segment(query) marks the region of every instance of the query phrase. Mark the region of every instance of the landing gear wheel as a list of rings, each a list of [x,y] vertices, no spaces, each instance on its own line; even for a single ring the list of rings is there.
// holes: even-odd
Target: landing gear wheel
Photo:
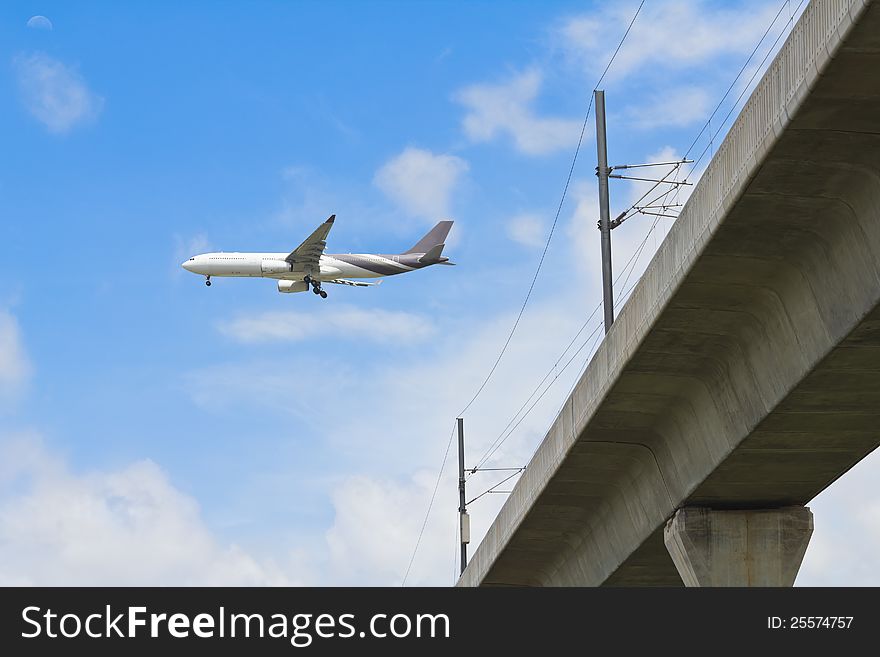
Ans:
[[[304,282],[308,285],[312,284],[312,280],[310,276],[308,275],[306,275],[303,279]]]
[[[316,286],[314,287],[313,288],[313,293],[317,295],[320,294],[320,291],[318,287]]]
[[[321,290],[319,293],[321,297],[322,298],[326,299],[328,295],[326,291]]]
[[[212,283],[211,284],[210,278],[208,278],[205,283],[206,285],[210,287]]]

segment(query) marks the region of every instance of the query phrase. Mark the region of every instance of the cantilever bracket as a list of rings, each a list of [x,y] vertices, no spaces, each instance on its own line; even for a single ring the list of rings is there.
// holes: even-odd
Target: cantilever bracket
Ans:
[[[625,211],[609,222],[610,229],[612,230],[622,224],[628,217],[626,216],[627,212]],[[601,230],[601,219],[597,224],[597,228]]]

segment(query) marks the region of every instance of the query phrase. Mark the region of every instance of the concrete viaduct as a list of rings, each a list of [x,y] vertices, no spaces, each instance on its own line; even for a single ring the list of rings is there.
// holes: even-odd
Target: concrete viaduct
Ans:
[[[805,504],[878,446],[880,439],[880,4],[868,0],[812,0],[756,88],[684,208],[460,578],[459,586],[792,585],[812,531],[812,515]]]

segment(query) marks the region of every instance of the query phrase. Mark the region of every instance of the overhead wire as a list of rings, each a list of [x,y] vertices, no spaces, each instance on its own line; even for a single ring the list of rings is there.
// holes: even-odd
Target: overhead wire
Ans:
[[[512,327],[498,355],[486,376],[473,396],[459,413],[458,417],[462,416],[478,398],[496,370],[511,341],[522,318],[533,291],[544,262],[566,198],[593,105],[593,95],[591,95],[578,140],[557,210],[535,272],[523,302]],[[401,585],[405,586],[424,533],[448,457],[455,431],[454,427],[448,441],[435,486],[411,557]],[[631,30],[646,1],[641,1],[624,33],[595,86],[594,90],[601,84],[612,65]]]
[[[637,208],[639,203],[655,190],[663,183],[673,185],[668,190],[664,192],[657,198],[649,202],[649,204],[655,203],[661,198],[665,197],[674,190],[677,190],[681,183],[677,181],[678,172],[680,168],[680,163],[676,163],[677,165],[658,180],[645,192],[616,219],[616,225],[619,225],[632,216],[632,211]],[[674,175],[673,180],[665,180],[669,175]]]
[[[781,6],[761,37],[753,50],[738,72],[702,128],[689,147],[682,159],[685,160],[708,127],[711,133],[711,122],[724,102],[776,23],[783,10],[788,6],[790,15],[787,23],[793,22],[794,16],[803,4],[804,0],[801,0],[793,12],[791,11],[790,0],[786,0]],[[709,149],[720,131],[750,85],[768,57],[774,50],[776,44],[785,32],[784,27],[755,71],[716,132],[710,135]],[[647,203],[645,207],[653,206],[674,191],[673,203],[681,207],[677,202],[680,194],[680,186],[676,184],[681,167],[676,167],[669,173],[675,173],[672,182],[674,186]],[[652,187],[630,206],[626,213],[634,209],[640,209],[637,205],[661,184],[656,182]],[[654,221],[645,238],[639,248],[638,253],[643,249],[647,239],[654,231],[661,217],[657,217]],[[626,298],[631,289],[635,287],[636,281],[629,289],[625,289],[614,301],[616,307]],[[699,158],[691,168],[690,174],[692,174],[699,162]],[[621,287],[626,288],[626,283],[629,278],[629,274]],[[704,149],[700,159],[706,154]],[[663,176],[664,183],[667,176]],[[665,208],[672,206],[661,206]]]
[[[531,296],[544,262],[566,198],[593,105],[593,95],[591,94],[586,113],[581,128],[578,140],[560,200],[546,241],[535,272],[519,312],[498,356],[494,362],[487,375],[472,398],[459,413],[458,417],[462,416],[478,398],[496,370],[518,327]],[[642,0],[635,12],[626,30],[596,84],[594,90],[601,84],[620,51],[622,46],[630,32],[645,2]]]
[[[715,138],[721,133],[731,115],[738,105],[740,101],[747,92],[758,73],[762,71],[763,67],[769,56],[773,53],[778,42],[786,33],[786,26],[792,23],[794,17],[806,0],[800,0],[794,11],[790,13],[790,17],[756,68],[749,80],[744,86],[739,95],[714,133],[710,133],[709,142],[698,158],[696,158],[690,169],[689,176],[693,174],[698,165],[713,146]],[[754,55],[758,50],[775,23],[788,2],[784,2],[752,53],[737,75],[713,113],[688,150],[685,157],[689,154],[711,121],[718,109],[732,89]]]
[[[580,380],[585,372],[594,352],[595,342],[587,352],[587,356],[577,375],[571,385],[568,392],[563,399],[566,400],[571,396],[577,384]],[[636,259],[636,264],[650,236],[654,231],[659,222],[659,218],[652,225],[637,251],[639,255]],[[615,309],[625,300],[634,287],[639,283],[637,279],[632,285],[621,293],[615,301]],[[623,285],[624,289],[629,278],[628,275]],[[635,263],[630,271],[634,271]],[[557,413],[561,410],[561,406]]]
[[[546,242],[536,271],[520,311],[498,357],[486,377],[473,397],[458,415],[462,416],[474,402],[482,391],[496,369],[511,340],[520,321],[533,289],[548,249],[564,203],[582,143],[586,128],[593,105],[594,96],[591,94],[575,152],[569,170],[567,178],[551,229]],[[646,0],[642,0],[633,15],[621,39],[594,87],[594,91],[599,87],[610,69],[641,11]],[[557,359],[557,364],[564,356],[566,351]],[[578,334],[585,328],[589,318],[582,327]],[[598,307],[592,312],[590,317],[598,311]],[[576,335],[569,347],[577,337]]]
[[[533,276],[526,295],[511,329],[498,355],[488,373],[471,399],[459,413],[458,417],[462,416],[478,398],[496,370],[512,339],[520,323],[535,286],[556,228],[572,177],[575,165],[582,142],[592,105],[591,97],[581,130],[574,156],[568,174],[560,201],[549,234],[542,251],[537,268]]]
[[[401,586],[405,586],[413,564],[427,524],[436,496],[449,453],[455,432],[455,426],[450,435],[444,454],[440,469],[434,486],[425,517],[421,526],[417,540],[411,557],[403,578]]]
[[[522,421],[526,418],[586,345],[597,333],[602,324],[598,324],[548,385],[544,389],[538,397],[521,416],[519,415],[541,388],[549,376],[583,331],[596,311],[594,310],[590,316],[566,348],[556,363],[538,385],[529,397],[511,419],[505,428],[483,455],[474,469],[478,469],[492,457],[506,440],[510,437]],[[640,258],[646,244],[659,222],[659,217],[654,222],[637,249],[623,268],[615,281],[616,284],[625,273],[627,274],[621,287],[625,288]],[[587,360],[591,356],[593,348],[598,341],[598,337],[593,342],[588,352]],[[633,288],[628,288],[615,302],[617,304]],[[516,423],[510,426],[516,419]],[[597,308],[601,307],[601,302]]]
[[[475,469],[485,463],[510,436],[523,420],[531,411],[571,362],[573,358],[569,360],[563,368],[544,390],[541,394],[512,427],[510,426],[541,388],[548,378],[556,369],[559,363],[586,327],[589,321],[601,305],[601,303],[581,327],[575,336],[529,397],[515,414],[479,461]],[[787,23],[791,22],[805,0],[801,0],[792,13],[790,9],[790,0],[786,0],[781,6],[761,37],[752,52],[744,63],[718,103],[704,125],[691,144],[682,159],[686,159],[708,127],[711,133],[711,122],[750,63],[771,31],[785,8],[789,7],[790,18]],[[670,193],[674,192],[674,203],[679,198],[681,183],[677,182],[681,164],[676,163],[668,163],[677,165],[665,175],[651,187],[622,214],[621,222],[630,217],[633,210],[639,211],[645,208],[638,205],[661,184],[672,183],[671,187],[651,201],[645,206],[652,206],[665,199]],[[710,137],[709,145],[691,167],[689,173],[692,174],[699,162],[714,142],[714,138],[718,135],[756,76],[782,36],[786,32],[784,27],[760,63],[718,128]],[[648,212],[642,212],[649,215],[653,214],[656,218],[634,256],[636,260],[641,254],[647,241],[656,228],[659,221],[664,215],[674,219],[674,215],[666,215]],[[625,288],[630,276],[636,266],[632,257],[629,264],[633,263],[621,288]],[[621,302],[633,288],[628,288],[615,301],[615,305]],[[600,84],[610,65],[610,61],[596,86]],[[582,350],[589,338],[589,336],[576,352],[575,356]],[[666,178],[673,174],[673,179],[667,182]],[[641,4],[637,10],[636,17],[641,9]],[[632,26],[631,22],[624,39]],[[639,165],[631,165],[627,168],[632,168]],[[671,206],[660,206],[666,209]],[[619,50],[619,45],[615,55]]]
[[[503,436],[519,414],[528,404],[544,383],[554,372],[565,356],[589,324],[591,319],[595,316],[602,304],[600,303],[594,309],[583,323],[577,332],[557,359],[552,367],[547,372],[528,398],[523,403],[517,412],[513,415],[496,440],[499,440]],[[485,453],[477,462],[473,470],[481,469],[481,465],[486,462]],[[494,447],[495,441],[487,448],[487,451]]]
[[[488,461],[515,431],[522,422],[531,412],[543,398],[555,382],[584,348],[592,337],[596,335],[596,341],[600,337],[599,330],[603,326],[600,322],[588,336],[581,346],[575,351],[563,367],[532,403],[516,422],[497,444],[484,456],[484,462]]]
[[[703,126],[686,152],[685,157],[689,154],[705,131],[711,125],[711,121],[722,105],[747,67],[776,22],[789,0],[785,0],[749,56],[731,83]]]
[[[791,10],[790,0],[785,0],[781,5],[747,58],[727,88],[708,118],[699,131],[683,156],[682,160],[686,160],[707,129],[709,129],[709,142],[700,155],[691,165],[685,181],[692,176],[706,152],[713,149],[714,141],[723,128],[733,111],[737,106],[766,60],[773,51],[780,38],[785,34],[785,28],[782,29],[745,86],[737,99],[715,132],[711,131],[712,121],[761,47],[787,6],[790,15],[786,25],[790,24],[805,0],[801,0],[793,12]],[[648,194],[658,187],[660,183],[655,183],[645,194],[628,208],[620,220],[621,223],[630,217],[631,213]],[[677,166],[670,174],[674,172],[674,197],[675,203],[680,198],[680,187],[677,181],[679,171]]]

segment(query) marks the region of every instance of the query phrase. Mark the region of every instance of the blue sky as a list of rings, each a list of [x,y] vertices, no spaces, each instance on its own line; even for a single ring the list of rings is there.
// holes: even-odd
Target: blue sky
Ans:
[[[591,90],[637,4],[582,2],[395,2],[119,3],[11,2],[0,10],[0,365],[0,583],[400,584],[455,416],[473,395],[497,354],[523,299],[555,214]],[[786,23],[798,3],[650,0],[606,79],[611,163],[652,161],[683,156],[780,7],[780,19],[711,125],[723,137],[725,115]],[[499,370],[466,416],[470,462],[486,450],[599,301],[593,117],[535,294]],[[178,266],[188,255],[207,250],[290,250],[332,212],[338,215],[328,252],[396,252],[405,250],[441,217],[456,220],[448,252],[459,265],[390,279],[376,289],[332,289],[324,303],[313,295],[278,295],[272,281],[219,279],[210,289]],[[820,514],[801,582],[865,583],[865,571],[828,572],[828,557],[850,530],[880,539],[877,500],[866,515],[846,515],[844,499],[879,466],[869,459],[816,503],[841,531],[824,530]],[[454,573],[456,490],[449,467],[411,574],[412,584],[450,584]],[[590,353],[591,339],[493,458],[498,466],[525,464]],[[670,224],[636,217],[615,232],[615,262],[622,266],[637,252],[630,282],[641,272]],[[503,500],[488,495],[471,509],[478,540]],[[615,180],[611,203],[619,212],[644,189]]]

